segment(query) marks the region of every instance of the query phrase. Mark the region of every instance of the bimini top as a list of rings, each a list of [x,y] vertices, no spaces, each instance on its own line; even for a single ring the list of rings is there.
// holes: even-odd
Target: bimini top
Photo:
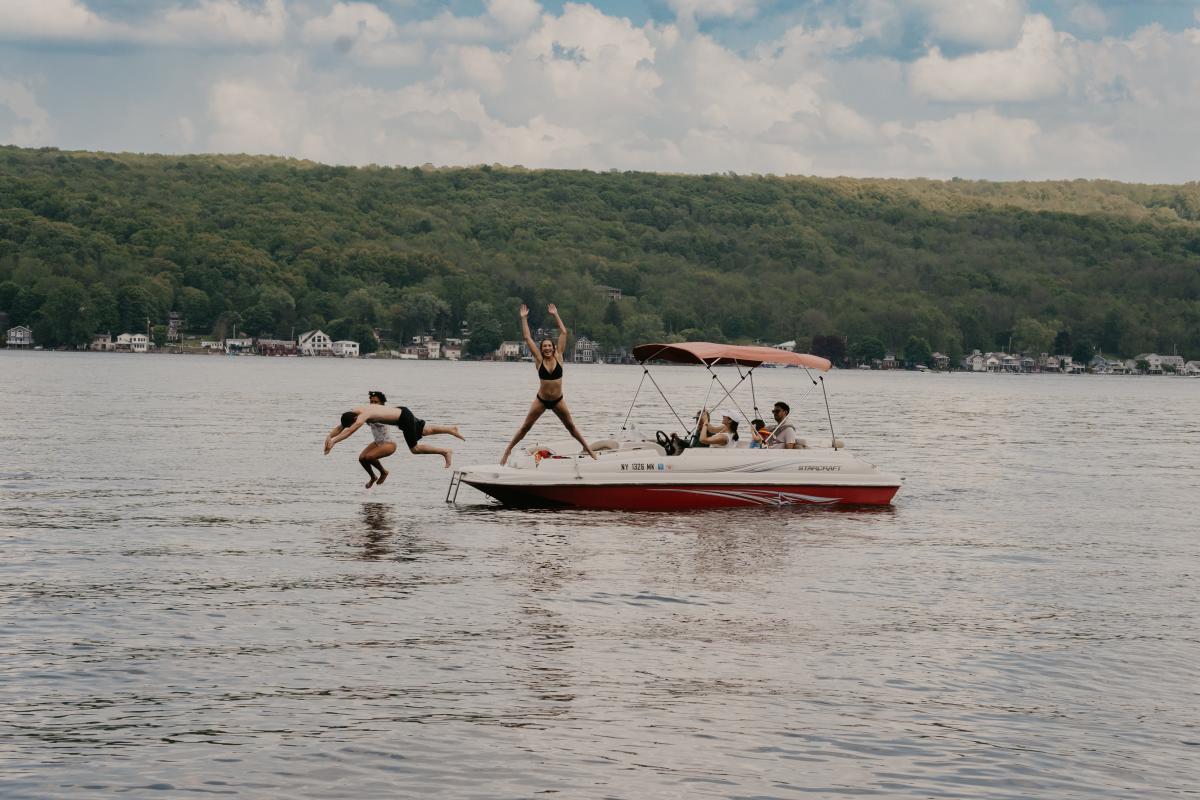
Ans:
[[[655,360],[688,364],[722,365],[735,364],[748,367],[756,367],[763,363],[801,366],[822,371],[830,370],[831,362],[824,358],[808,354],[790,352],[772,347],[728,345],[705,342],[682,342],[670,344],[643,344],[633,348],[633,355],[640,362]]]

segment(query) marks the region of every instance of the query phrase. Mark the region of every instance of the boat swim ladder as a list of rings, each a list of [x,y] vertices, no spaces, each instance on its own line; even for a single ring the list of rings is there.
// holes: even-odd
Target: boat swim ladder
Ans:
[[[461,477],[461,471],[454,469],[445,499],[446,504],[456,503],[458,492],[461,487],[462,482]]]

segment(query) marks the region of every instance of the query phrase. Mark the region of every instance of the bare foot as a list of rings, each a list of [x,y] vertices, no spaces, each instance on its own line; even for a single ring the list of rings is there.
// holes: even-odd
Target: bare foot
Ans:
[[[449,431],[450,435],[454,436],[460,440],[465,441],[465,437],[460,434],[458,426],[452,426]]]
[[[376,481],[380,486],[384,483],[390,472],[381,468],[380,469],[381,474]]]
[[[447,450],[443,454],[445,461],[444,467],[447,468],[451,467],[453,451]]]
[[[373,474],[371,478],[365,485],[365,488],[370,489],[378,480]]]

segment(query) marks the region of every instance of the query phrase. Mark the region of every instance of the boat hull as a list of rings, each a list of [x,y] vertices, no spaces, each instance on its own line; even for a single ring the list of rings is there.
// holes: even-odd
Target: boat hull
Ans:
[[[855,505],[889,505],[900,486],[791,485],[711,483],[647,485],[516,485],[483,481],[463,476],[463,482],[491,496],[505,505],[516,507],[569,507],[594,509],[671,511],[714,508]]]

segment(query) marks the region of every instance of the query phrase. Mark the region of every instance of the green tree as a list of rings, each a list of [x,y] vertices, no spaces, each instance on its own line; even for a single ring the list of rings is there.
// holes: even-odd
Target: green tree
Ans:
[[[1054,355],[1064,355],[1072,352],[1073,346],[1073,340],[1070,332],[1064,329],[1059,331],[1056,335],[1052,346]]]
[[[93,334],[102,332],[111,333],[119,327],[119,314],[116,296],[108,287],[102,284],[95,284],[88,288],[88,298],[84,304],[89,307]]]
[[[206,331],[210,329],[213,321],[211,301],[208,295],[204,290],[189,286],[180,290],[178,298],[178,306],[183,318],[186,329],[194,331]]]
[[[156,348],[162,348],[166,346],[168,339],[168,330],[167,326],[159,324],[152,327],[151,334],[151,338]]]
[[[1050,350],[1054,335],[1051,328],[1035,319],[1026,317],[1017,321],[1012,332],[1012,339],[1014,347],[1021,352],[1037,354]]]
[[[79,282],[68,278],[53,277],[43,280],[43,291],[46,298],[41,307],[38,322],[34,325],[35,340],[46,346],[54,347],[65,346],[75,347],[87,345],[94,331],[94,318],[92,310],[88,307],[86,290]]]
[[[886,348],[882,341],[874,337],[868,336],[853,343],[850,348],[850,354],[856,364],[869,364],[876,360],[882,360],[886,354]]]
[[[910,336],[905,345],[904,352],[905,361],[910,365],[921,365],[930,366],[932,361],[932,350],[928,341],[922,337]]]
[[[119,288],[116,295],[121,332],[140,332],[146,330],[147,320],[158,319],[159,315],[155,299],[151,293],[141,286],[134,284],[126,284]]]

